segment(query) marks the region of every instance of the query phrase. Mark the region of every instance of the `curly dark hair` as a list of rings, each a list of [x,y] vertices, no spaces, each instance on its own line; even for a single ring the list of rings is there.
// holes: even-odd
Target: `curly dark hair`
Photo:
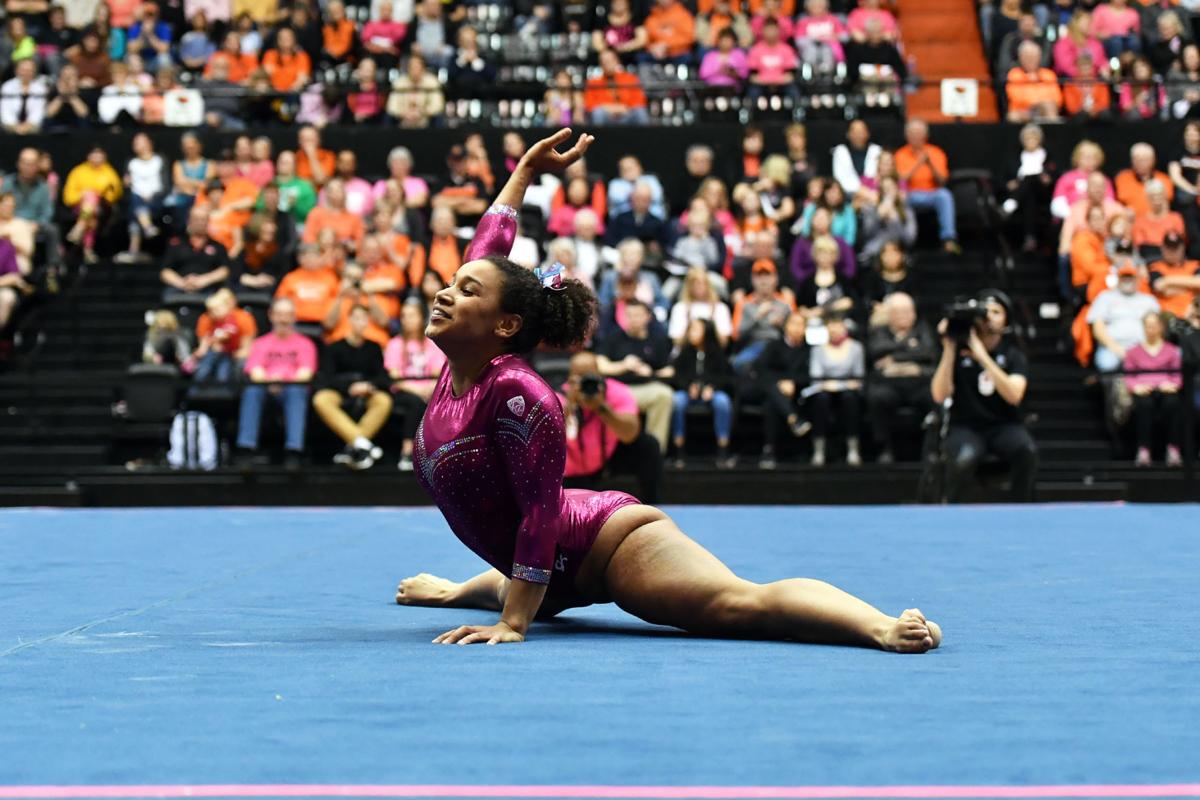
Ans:
[[[595,296],[587,286],[575,279],[564,279],[562,291],[545,289],[532,271],[501,256],[489,256],[483,259],[497,268],[504,278],[499,301],[503,312],[520,315],[523,327],[511,338],[510,352],[522,353],[530,351],[542,343],[556,349],[568,349],[583,343],[591,333],[596,320],[597,304]]]

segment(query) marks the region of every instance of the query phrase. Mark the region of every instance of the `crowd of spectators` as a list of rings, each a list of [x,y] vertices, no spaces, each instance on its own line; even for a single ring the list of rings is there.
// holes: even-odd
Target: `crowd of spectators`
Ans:
[[[422,128],[442,121],[449,100],[529,98],[537,110],[525,116],[547,125],[644,123],[650,113],[642,67],[664,67],[658,81],[685,76],[718,94],[799,97],[803,81],[831,81],[862,90],[869,105],[888,105],[909,69],[898,47],[898,26],[887,1],[879,0],[655,0],[475,2],[471,0],[376,0],[365,2],[290,0],[7,0],[0,40],[0,126],[14,133],[135,125],[236,128],[277,124],[380,124]],[[508,62],[521,62],[524,53],[542,66],[532,77],[512,73]]]

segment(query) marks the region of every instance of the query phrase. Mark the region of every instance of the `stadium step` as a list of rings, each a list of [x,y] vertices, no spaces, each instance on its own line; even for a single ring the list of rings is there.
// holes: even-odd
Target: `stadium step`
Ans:
[[[100,465],[105,463],[108,449],[107,445],[49,445],[39,444],[35,447],[8,444],[6,436],[6,443],[0,446],[0,460],[36,466],[58,466],[65,469],[75,465]]]

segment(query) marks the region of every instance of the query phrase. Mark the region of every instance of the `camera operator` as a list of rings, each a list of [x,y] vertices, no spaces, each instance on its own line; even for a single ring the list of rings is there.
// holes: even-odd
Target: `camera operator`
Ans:
[[[932,380],[931,391],[934,402],[940,404],[953,397],[947,437],[943,445],[946,458],[946,498],[952,502],[960,498],[980,459],[987,453],[993,453],[1007,462],[1012,469],[1011,490],[1014,501],[1027,502],[1032,500],[1037,461],[1037,448],[1030,433],[1021,421],[1020,408],[1027,389],[1027,359],[1016,343],[1005,335],[1012,306],[1007,296],[998,290],[986,290],[977,297],[977,310],[973,311],[963,304],[955,305],[938,326],[943,346],[942,355]],[[964,324],[964,312],[975,318],[968,325]]]
[[[631,472],[637,476],[640,501],[656,503],[662,474],[662,453],[656,440],[641,430],[636,399],[630,390],[619,381],[601,376],[596,355],[585,351],[571,357],[568,377],[561,396],[566,428],[566,462],[565,477],[582,479],[573,484],[592,484],[598,482],[606,471]]]

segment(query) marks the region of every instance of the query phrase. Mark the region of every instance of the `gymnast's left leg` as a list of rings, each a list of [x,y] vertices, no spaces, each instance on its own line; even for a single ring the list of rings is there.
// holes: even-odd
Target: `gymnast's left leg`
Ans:
[[[630,506],[611,516],[600,538],[616,545],[602,575],[606,594],[623,609],[651,623],[671,626],[702,635],[785,640],[870,647],[905,653],[921,653],[940,645],[941,629],[913,608],[896,617],[889,616],[863,601],[823,581],[795,578],[761,585],[739,578],[711,553],[685,535],[664,513],[647,522],[637,516],[636,509],[652,510],[645,506]]]

